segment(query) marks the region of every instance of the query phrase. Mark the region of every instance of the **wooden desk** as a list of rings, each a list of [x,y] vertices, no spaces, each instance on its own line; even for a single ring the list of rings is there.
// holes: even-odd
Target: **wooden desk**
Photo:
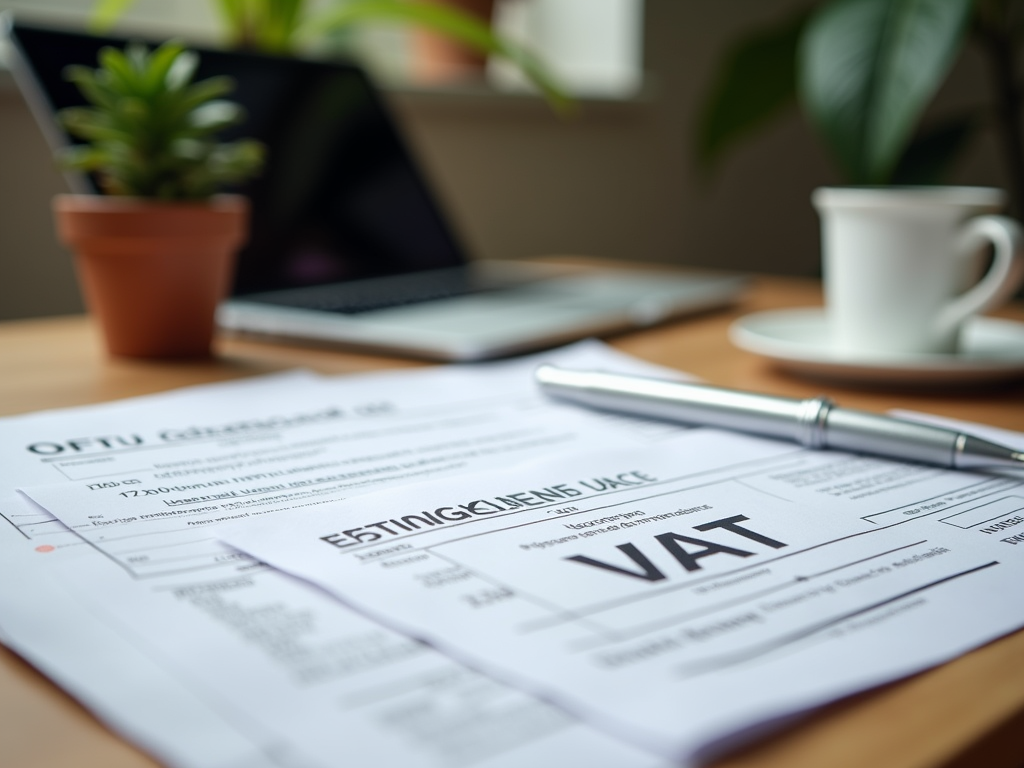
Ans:
[[[800,725],[715,765],[790,768],[902,768],[951,767],[1022,768],[1024,761],[1024,635],[1023,630],[932,671],[826,708]],[[0,415],[111,400],[198,383],[237,378],[301,366],[332,374],[423,365],[379,356],[233,340],[222,341],[215,361],[181,364],[105,359],[93,326],[86,318],[72,317],[0,324]],[[784,374],[763,361],[732,348],[725,335],[729,323],[742,313],[777,307],[819,304],[818,286],[812,282],[775,278],[761,280],[738,308],[612,339],[613,346],[644,359],[693,373],[714,384],[801,397],[827,393],[842,404],[878,411],[893,407],[921,410],[1024,431],[1024,382],[983,391],[918,393],[856,390],[810,382]],[[0,649],[0,766],[12,768],[154,768],[154,761],[114,736],[68,696],[9,651]],[[1024,320],[1024,306],[1003,313]]]

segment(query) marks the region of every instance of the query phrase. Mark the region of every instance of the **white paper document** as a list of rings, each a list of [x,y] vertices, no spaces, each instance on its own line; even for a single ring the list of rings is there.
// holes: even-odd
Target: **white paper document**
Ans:
[[[0,419],[0,626],[3,642],[42,670],[115,730],[168,765],[201,768],[237,768],[315,765],[291,749],[295,746],[241,717],[238,711],[189,684],[187,677],[154,653],[129,628],[107,620],[76,594],[68,591],[69,580],[89,594],[88,572],[106,559],[47,512],[28,504],[14,489],[20,484],[52,483],[78,477],[103,476],[105,467],[125,448],[140,439],[136,432],[151,420],[166,424],[162,417],[186,413],[205,418],[219,412],[223,403],[241,400],[275,401],[282,390],[301,394],[317,380],[312,374],[290,373],[228,384],[197,387],[96,406],[57,410]]]
[[[343,499],[428,477],[450,477],[598,447],[646,447],[670,442],[685,430],[660,424],[591,414],[549,402],[535,389],[531,373],[542,358],[564,365],[651,373],[657,370],[596,344],[583,344],[534,358],[492,364],[334,378],[297,374],[199,388],[122,403],[0,420],[0,447],[4,460],[0,569],[13,577],[0,588],[0,624],[8,641],[137,743],[173,766],[441,766],[658,766],[663,759],[582,723],[568,713],[362,616],[310,584],[281,573],[217,541],[217,529],[306,512],[324,514]]]
[[[1024,578],[1024,477],[955,472],[839,453],[806,451],[793,445],[707,430],[693,430],[655,448],[571,454],[499,472],[470,474],[377,493],[319,510],[265,519],[218,535],[262,560],[321,586],[368,614],[502,679],[548,698],[605,729],[670,758],[685,759],[717,749],[738,735],[825,702],[935,665],[1024,625],[1024,604],[1017,588]]]

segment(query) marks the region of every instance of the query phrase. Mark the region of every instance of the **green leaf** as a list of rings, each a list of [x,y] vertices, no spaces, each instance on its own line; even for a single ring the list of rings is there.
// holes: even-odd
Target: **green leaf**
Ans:
[[[228,44],[232,47],[241,46],[245,33],[245,0],[217,0],[216,5],[223,21],[228,31]]]
[[[93,70],[79,65],[72,65],[64,68],[63,75],[65,79],[75,84],[79,90],[89,103],[105,108],[113,108],[116,103],[116,94],[112,93],[109,88],[100,82]]]
[[[174,109],[183,113],[193,110],[205,103],[230,93],[234,88],[234,80],[227,76],[214,76],[190,85],[178,94],[174,102]]]
[[[981,122],[976,114],[965,114],[944,120],[933,125],[925,126],[915,135],[900,159],[892,175],[891,183],[907,185],[928,185],[942,183],[956,158],[974,135]]]
[[[138,78],[130,57],[120,50],[109,46],[101,49],[98,56],[100,68],[97,72],[97,78],[99,82],[108,84],[110,88],[122,94],[135,93],[138,89]]]
[[[194,52],[179,50],[163,80],[167,88],[171,90],[181,90],[189,84],[194,76],[199,64],[199,58]]]
[[[87,108],[68,108],[60,113],[61,121],[70,134],[91,142],[104,142],[113,141],[127,143],[135,141],[135,136],[131,131],[124,128],[118,123],[112,120],[110,116]]]
[[[91,171],[103,165],[106,160],[106,155],[100,150],[92,146],[76,145],[64,148],[57,153],[58,160],[63,167],[76,170]]]
[[[143,76],[148,64],[149,58],[149,50],[145,45],[137,42],[131,42],[126,46],[125,53],[134,77],[134,82],[139,86],[143,85],[144,80]]]
[[[177,160],[200,160],[206,155],[206,148],[204,142],[191,139],[181,139],[172,143],[170,150],[172,156]]]
[[[263,50],[274,53],[287,53],[291,51],[294,37],[299,25],[301,14],[304,4],[304,0],[265,0],[265,9],[264,22],[262,30],[261,43]]]
[[[795,102],[796,92],[796,58],[800,34],[810,13],[805,10],[782,23],[753,31],[736,42],[726,53],[707,100],[702,106],[698,124],[696,150],[698,159],[705,168],[709,168],[730,148],[742,138]]]
[[[91,32],[98,33],[109,31],[128,8],[134,4],[135,0],[97,0],[87,24]]]
[[[221,100],[206,103],[192,112],[189,121],[189,127],[198,133],[213,133],[240,122],[244,117],[242,108],[235,103]]]
[[[428,2],[410,2],[406,0],[351,0],[343,3],[337,3],[305,25],[310,29],[319,32],[339,29],[363,22],[372,21],[422,25],[465,43],[483,53],[498,53],[499,42],[487,24],[468,14],[440,4]]]
[[[887,183],[922,113],[959,53],[973,0],[831,0],[812,17],[800,44],[799,75],[800,99],[810,119],[827,144],[850,182],[865,184]]]
[[[195,57],[192,52],[185,52],[181,44],[169,40],[157,48],[151,55],[144,76],[144,87],[147,94],[155,95],[164,87],[175,88],[178,83],[183,84],[191,79],[191,73],[187,71],[183,72],[178,71],[186,66],[179,63],[190,54]]]
[[[250,140],[241,140],[233,143],[219,145],[211,152],[208,162],[213,176],[219,184],[228,183],[236,183],[249,177],[259,169],[264,159],[265,149],[263,145],[258,142]]]

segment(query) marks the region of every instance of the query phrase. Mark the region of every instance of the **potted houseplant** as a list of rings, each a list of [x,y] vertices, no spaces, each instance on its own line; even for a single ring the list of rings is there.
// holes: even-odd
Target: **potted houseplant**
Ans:
[[[708,167],[743,139],[794,104],[799,104],[847,182],[860,185],[931,184],[939,182],[953,160],[980,128],[990,126],[1002,151],[1013,215],[1024,216],[1024,131],[1021,124],[1024,94],[1016,73],[1022,39],[1020,33],[1024,0],[817,0],[785,19],[745,33],[725,54],[701,112],[696,154]],[[951,68],[969,46],[974,47],[988,66],[991,101],[950,114],[924,115]]]
[[[58,195],[54,203],[59,238],[72,249],[87,306],[100,322],[108,351],[113,355],[166,358],[201,357],[210,355],[216,306],[231,286],[235,253],[245,241],[248,227],[248,200],[241,195],[217,194],[226,185],[243,181],[258,170],[263,160],[263,145],[247,139],[224,144],[217,140],[218,131],[242,119],[240,107],[220,98],[234,86],[227,77],[193,82],[198,56],[171,41],[152,51],[138,43],[123,51],[109,47],[101,50],[98,69],[70,67],[65,76],[76,84],[90,105],[61,111],[60,118],[69,133],[87,142],[64,149],[59,158],[66,167],[93,174],[106,195]]]

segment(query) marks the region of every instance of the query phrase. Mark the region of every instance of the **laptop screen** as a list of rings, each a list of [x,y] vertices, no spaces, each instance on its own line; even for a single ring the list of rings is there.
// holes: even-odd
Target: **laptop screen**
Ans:
[[[201,49],[197,79],[229,74],[237,85],[228,97],[246,108],[247,120],[224,135],[225,140],[245,136],[261,140],[267,147],[267,162],[262,175],[239,190],[252,201],[251,239],[239,256],[234,295],[310,286],[456,266],[465,262],[464,254],[366,74],[355,65]],[[104,45],[124,46],[125,39],[95,37],[15,23],[11,34],[22,64],[28,67],[51,111],[84,103],[74,86],[63,79],[62,72],[71,63],[96,66],[98,50]]]

